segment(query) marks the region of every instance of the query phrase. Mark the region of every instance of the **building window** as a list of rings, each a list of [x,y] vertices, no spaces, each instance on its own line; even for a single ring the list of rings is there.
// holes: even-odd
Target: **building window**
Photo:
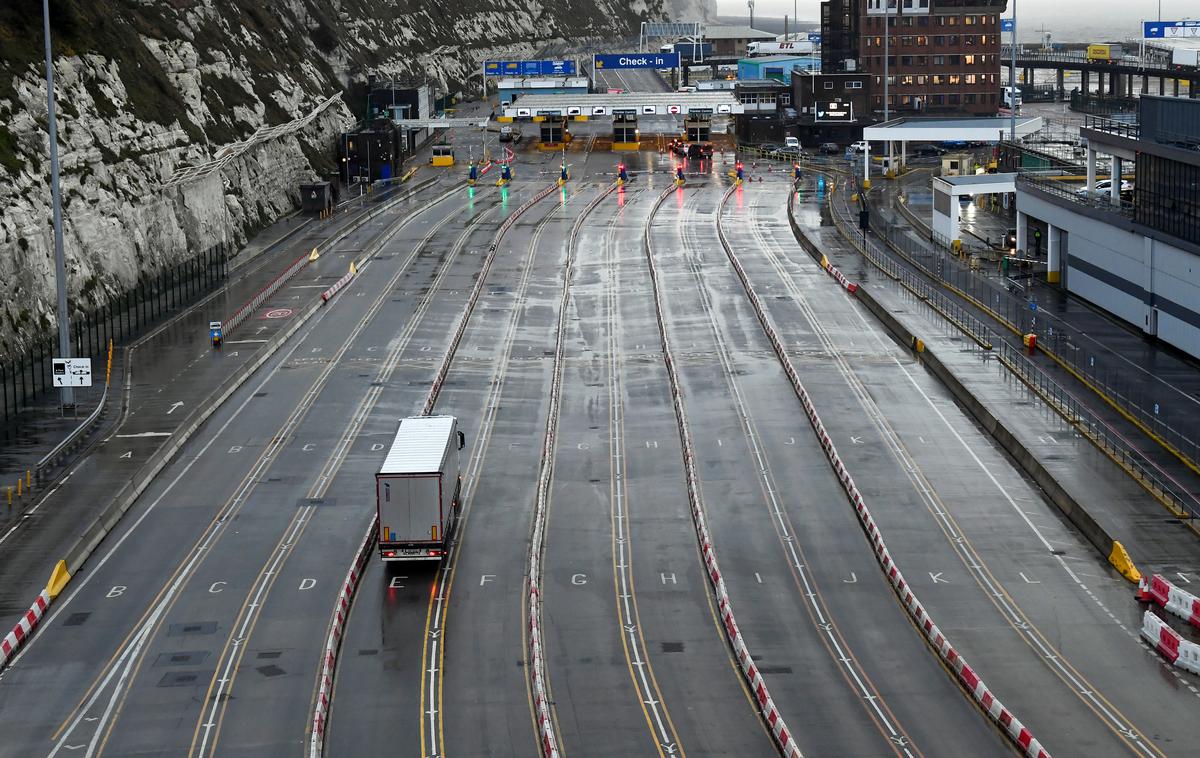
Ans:
[[[959,35],[948,35],[947,40],[948,46],[955,47],[959,45]]]
[[[948,77],[948,84],[952,86],[961,84],[961,76],[958,74],[950,74]]]
[[[914,37],[910,36],[903,36],[899,39],[901,39],[901,45],[907,47],[912,46]]]
[[[918,27],[927,27],[929,24],[929,20],[928,16],[918,16]]]
[[[960,95],[956,93],[951,93],[953,94],[948,95],[948,101],[949,105],[960,105]]]
[[[858,81],[846,81],[845,84],[845,89],[861,89],[864,82]]]
[[[975,16],[971,15],[965,15],[963,22],[966,25],[973,25],[977,22]]]
[[[916,44],[919,46],[927,46],[928,42],[928,37],[921,35],[916,37]]]
[[[832,81],[828,81],[824,82],[823,88],[827,90],[832,90],[834,87],[834,82]]]
[[[923,55],[915,56],[915,65],[923,67],[927,65],[927,57]]]
[[[964,74],[964,83],[972,85],[977,83],[975,74]]]
[[[905,56],[901,56],[901,66],[913,66],[913,56]]]
[[[976,94],[972,93],[965,93],[963,97],[964,104],[976,104]]]
[[[963,65],[974,65],[978,56],[971,54],[963,56]]]
[[[945,76],[937,74],[931,76],[931,83],[935,86],[940,86],[944,84],[946,80]]]
[[[948,61],[949,65],[957,67],[961,65],[961,55],[948,55]]]
[[[931,104],[940,106],[944,104],[944,96],[940,94],[934,94],[930,96]]]
[[[945,56],[941,55],[933,55],[932,58],[932,65],[937,66],[941,66],[945,65]]]

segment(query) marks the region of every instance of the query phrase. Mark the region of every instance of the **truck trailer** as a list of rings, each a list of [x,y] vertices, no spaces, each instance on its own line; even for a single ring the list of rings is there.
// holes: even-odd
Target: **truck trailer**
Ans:
[[[1200,49],[1185,47],[1172,47],[1172,63],[1176,68],[1187,67],[1196,67],[1200,66]]]
[[[402,419],[390,449],[376,476],[376,489],[379,551],[383,561],[440,560],[445,557],[461,510],[460,496],[461,486],[459,451],[465,446],[465,438],[453,416],[420,416]]]

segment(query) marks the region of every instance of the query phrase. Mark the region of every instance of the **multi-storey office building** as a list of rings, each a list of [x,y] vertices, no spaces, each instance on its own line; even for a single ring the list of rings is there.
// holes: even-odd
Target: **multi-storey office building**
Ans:
[[[884,82],[886,58],[888,111],[893,114],[940,113],[995,114],[1001,105],[1000,14],[1005,10],[1008,0],[824,0],[822,13],[823,31],[839,41],[829,55],[845,56],[837,70],[847,70],[846,60],[855,59],[854,66],[874,75],[874,110],[884,111]],[[853,23],[857,24],[857,48],[851,57],[843,44]]]

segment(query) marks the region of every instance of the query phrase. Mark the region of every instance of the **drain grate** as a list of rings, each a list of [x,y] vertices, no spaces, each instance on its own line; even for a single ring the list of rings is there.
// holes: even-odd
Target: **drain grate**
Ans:
[[[262,651],[257,654],[257,659],[277,659],[282,655],[282,651]]]
[[[759,668],[760,673],[764,675],[773,674],[792,674],[794,669],[790,666],[762,667],[761,665]]]
[[[358,651],[358,656],[373,656],[379,653],[379,649],[362,649]]]
[[[213,634],[217,629],[217,622],[188,622],[170,625],[168,631],[168,636],[178,636],[194,634]]]
[[[157,686],[162,687],[192,686],[199,682],[200,674],[193,672],[169,672],[162,677]]]
[[[208,656],[208,651],[179,651],[177,652],[163,653],[158,655],[153,665],[156,666],[176,666],[183,665],[196,666],[201,664]]]
[[[677,653],[684,652],[685,648],[685,643],[681,642],[669,642],[665,641],[661,643],[661,648],[663,653]]]
[[[268,395],[268,393],[264,391],[260,392],[258,392],[254,393],[253,397],[256,398],[264,397]]]
[[[273,664],[271,664],[264,666],[256,667],[256,670],[262,675],[266,677],[274,677],[283,675],[287,672],[278,666]]]

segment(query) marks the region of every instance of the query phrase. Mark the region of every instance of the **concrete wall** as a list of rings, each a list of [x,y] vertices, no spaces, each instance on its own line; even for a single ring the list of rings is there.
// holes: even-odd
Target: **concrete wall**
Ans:
[[[1069,291],[1120,317],[1143,331],[1200,358],[1200,256],[1134,231],[1130,222],[1113,214],[1114,223],[1073,211],[1018,187],[1017,207],[1022,212],[1064,230],[1068,237],[1065,282]]]

